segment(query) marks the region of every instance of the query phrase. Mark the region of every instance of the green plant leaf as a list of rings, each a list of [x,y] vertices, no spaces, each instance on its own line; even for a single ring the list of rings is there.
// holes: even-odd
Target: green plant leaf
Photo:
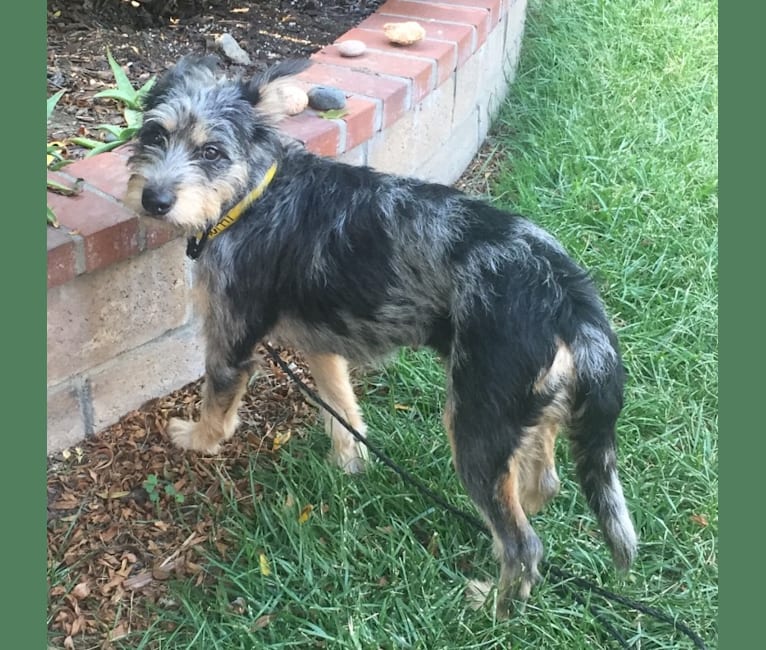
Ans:
[[[125,143],[116,139],[115,141],[106,143],[101,143],[97,146],[92,149],[85,154],[85,157],[91,157],[98,154],[110,151]]]
[[[325,119],[338,119],[343,117],[348,114],[348,110],[344,108],[342,109],[332,109],[317,113],[319,116]]]
[[[47,181],[47,189],[59,194],[67,196],[73,196],[81,193],[83,188],[84,180],[78,178],[72,186],[67,186],[48,178]]]
[[[115,60],[112,56],[109,48],[107,48],[107,58],[118,88],[128,96],[134,98],[136,93],[127,75],[119,64]]]
[[[143,114],[142,111],[129,108],[125,108],[123,112],[128,128],[133,128],[137,130],[141,126]]]
[[[94,98],[100,98],[113,99],[122,103],[128,107],[135,108],[136,99],[134,91],[127,93],[121,90],[113,88],[109,88],[99,92],[94,95]]]
[[[126,128],[115,125],[109,124],[100,124],[97,128],[101,130],[106,131],[111,134],[116,138],[120,138],[122,133]]]
[[[75,161],[64,159],[60,159],[53,162],[48,165],[48,170],[55,171],[59,170],[65,166],[73,163]]]
[[[47,224],[53,227],[58,228],[60,225],[58,221],[54,211],[50,206],[46,206],[47,210]]]
[[[147,80],[144,84],[136,93],[141,97],[145,96],[147,92],[151,89],[156,81],[156,75]]]
[[[66,90],[62,89],[47,99],[47,116],[46,121],[49,121],[56,105]]]
[[[96,140],[89,138],[78,136],[69,139],[69,141],[76,145],[84,147],[90,149],[97,147],[103,143]]]

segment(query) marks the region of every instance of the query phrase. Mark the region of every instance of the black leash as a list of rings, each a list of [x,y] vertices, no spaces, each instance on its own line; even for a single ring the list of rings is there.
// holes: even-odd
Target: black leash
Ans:
[[[568,586],[571,584],[597,595],[608,601],[620,604],[629,609],[635,610],[671,626],[675,630],[685,635],[701,650],[707,650],[707,646],[699,635],[684,623],[640,601],[623,596],[549,563],[547,563],[548,572],[559,580],[554,586],[557,590],[566,592],[587,610],[620,647],[627,650],[630,646],[622,635],[604,616],[603,610],[584,599],[578,591]],[[441,495],[430,488],[421,480],[399,465],[389,456],[352,427],[333,407],[328,404],[298,376],[274,349],[267,343],[262,344],[272,359],[309,399],[325,410],[350,432],[354,438],[363,444],[385,465],[398,474],[401,478],[444,509],[477,530],[488,536],[489,532],[481,519],[451,504]]]

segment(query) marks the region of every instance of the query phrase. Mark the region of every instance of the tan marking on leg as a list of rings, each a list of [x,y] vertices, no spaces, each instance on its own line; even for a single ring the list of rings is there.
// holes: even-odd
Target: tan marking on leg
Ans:
[[[542,371],[533,387],[534,393],[553,393],[552,399],[542,412],[537,424],[524,429],[521,444],[515,455],[519,466],[520,500],[527,515],[535,515],[552,498],[558,493],[560,483],[555,466],[555,444],[560,427],[570,419],[571,395],[575,379],[574,359],[570,350],[563,342],[557,341],[558,348],[550,367]]]
[[[515,454],[516,461],[519,469],[519,498],[525,513],[529,515],[537,514],[544,505],[558,493],[559,481],[555,466],[555,443],[558,431],[558,423],[543,420],[538,426],[525,428],[522,442]]]
[[[501,570],[498,585],[498,597],[497,614],[499,618],[504,618],[511,611],[513,599],[526,600],[529,596],[533,585],[540,578],[537,566],[539,557],[535,557],[531,560],[519,557],[517,566],[509,566],[504,557],[500,536],[493,531],[496,552],[500,558]],[[539,541],[527,518],[521,503],[520,467],[518,459],[514,456],[509,460],[507,473],[499,481],[497,487],[497,497],[501,502],[513,527],[516,531],[520,541],[526,542],[533,540],[539,545]]]
[[[364,435],[366,431],[351,383],[348,371],[348,363],[344,357],[332,354],[307,355],[307,360],[318,389],[319,395],[360,434]],[[331,460],[349,474],[363,471],[367,454],[366,447],[357,441],[348,430],[329,413],[324,412],[325,429],[332,442]]]
[[[562,383],[570,383],[574,380],[575,372],[574,358],[568,346],[557,339],[557,351],[549,368],[542,370],[538,378],[533,387],[533,391],[538,394],[546,390],[550,390],[555,388]]]
[[[183,448],[209,453],[217,453],[222,441],[231,437],[234,433],[239,423],[237,411],[241,399],[246,389],[247,379],[247,373],[243,372],[233,390],[217,394],[213,392],[211,382],[205,381],[203,387],[203,395],[200,419],[197,423],[176,418],[170,420],[168,426],[168,433],[175,444]]]
[[[448,398],[446,402],[442,419],[450,445],[453,465],[457,470],[456,461],[456,445],[454,435],[454,429],[453,425],[454,415],[454,406],[452,400]]]

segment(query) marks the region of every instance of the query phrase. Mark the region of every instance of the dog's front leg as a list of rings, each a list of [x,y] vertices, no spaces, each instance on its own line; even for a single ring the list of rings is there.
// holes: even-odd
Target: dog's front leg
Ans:
[[[212,364],[209,360],[206,364],[206,374],[202,392],[202,403],[200,421],[196,422],[173,418],[169,421],[168,432],[174,443],[180,447],[212,454],[218,451],[220,443],[233,435],[239,423],[237,411],[241,399],[245,391],[249,374],[248,370],[217,364]]]
[[[181,448],[216,454],[222,441],[233,435],[239,423],[237,410],[254,366],[252,351],[261,329],[251,327],[244,336],[221,337],[221,332],[233,332],[231,325],[234,321],[229,313],[223,319],[221,310],[210,310],[206,315],[205,322],[206,344],[205,379],[203,387],[200,420],[196,422],[174,418],[169,421],[168,432],[174,443]]]
[[[202,403],[200,421],[196,422],[173,418],[169,421],[168,432],[174,443],[180,447],[207,453],[217,453],[220,443],[233,435],[239,423],[237,411],[241,399],[246,389],[249,372],[234,367],[217,367],[207,364],[205,379],[202,392]]]

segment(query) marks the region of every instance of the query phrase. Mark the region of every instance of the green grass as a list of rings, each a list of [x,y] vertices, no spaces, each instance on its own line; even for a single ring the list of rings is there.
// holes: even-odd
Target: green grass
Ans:
[[[497,204],[524,213],[556,234],[575,257],[593,270],[618,329],[629,374],[625,411],[620,422],[621,476],[641,537],[640,556],[629,577],[617,577],[573,477],[572,465],[564,444],[557,449],[563,492],[534,522],[550,561],[684,620],[716,648],[718,503],[717,492],[717,3],[698,1],[650,1],[547,0],[531,2],[517,79],[491,136],[500,153],[493,195]],[[463,594],[467,578],[492,579],[497,571],[487,540],[434,506],[377,463],[364,478],[349,478],[323,463],[328,443],[318,430],[311,436],[292,439],[276,465],[249,464],[253,483],[263,486],[251,503],[233,503],[220,511],[218,524],[234,542],[227,558],[209,557],[214,586],[175,585],[176,607],[160,609],[154,629],[132,635],[121,647],[184,648],[498,648],[592,648],[613,647],[589,613],[545,582],[536,589],[523,615],[509,622],[495,622],[490,607],[469,610]],[[450,466],[449,449],[440,424],[445,388],[440,367],[429,353],[403,351],[388,368],[365,375],[363,408],[373,436],[399,461],[460,506],[471,507]],[[608,615],[636,649],[691,648],[690,642],[644,616],[607,605]],[[315,505],[307,522],[297,521],[301,507]],[[234,612],[229,603],[242,597],[245,610]],[[261,554],[268,559],[270,575],[261,572]]]

